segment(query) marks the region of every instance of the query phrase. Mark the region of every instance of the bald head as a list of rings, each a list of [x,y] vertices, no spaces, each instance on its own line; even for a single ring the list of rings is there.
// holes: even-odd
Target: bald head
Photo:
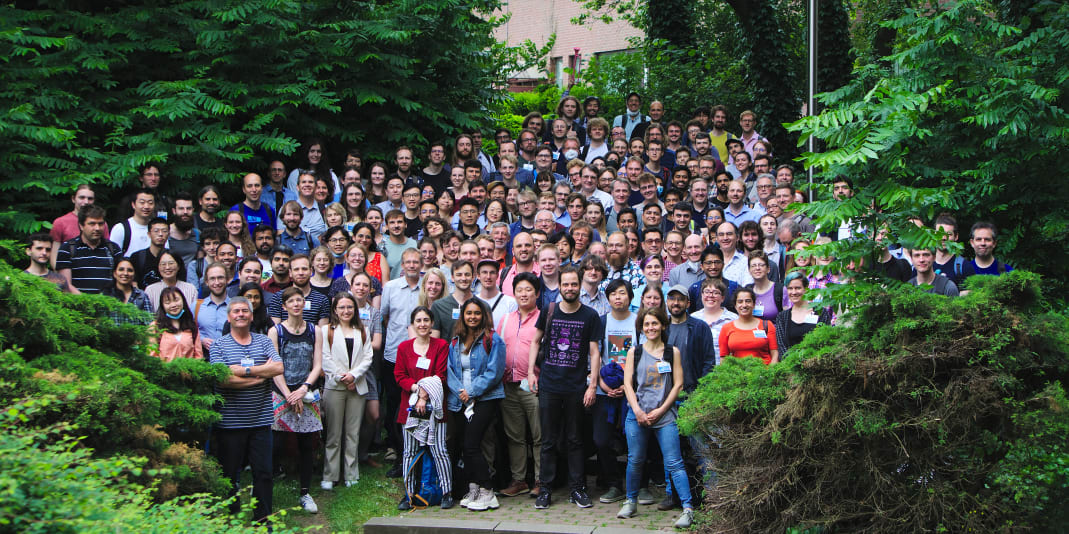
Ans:
[[[684,255],[688,261],[699,262],[702,249],[702,238],[700,234],[692,233],[684,240]]]

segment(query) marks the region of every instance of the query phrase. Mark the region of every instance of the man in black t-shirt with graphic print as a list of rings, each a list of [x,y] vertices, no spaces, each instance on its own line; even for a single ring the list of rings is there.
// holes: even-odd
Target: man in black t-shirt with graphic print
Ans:
[[[599,368],[589,362],[600,362],[598,343],[601,338],[600,319],[596,311],[579,301],[580,275],[577,267],[567,266],[561,270],[559,284],[562,302],[553,304],[539,317],[531,347],[528,375],[532,392],[538,395],[542,434],[540,488],[535,507],[543,510],[551,504],[550,490],[556,475],[556,459],[559,447],[565,444],[567,451],[571,502],[584,509],[593,505],[586,492],[583,449],[578,427],[580,414],[594,403]],[[537,358],[544,345],[545,349],[542,359]],[[534,369],[537,364],[541,373],[535,376]]]

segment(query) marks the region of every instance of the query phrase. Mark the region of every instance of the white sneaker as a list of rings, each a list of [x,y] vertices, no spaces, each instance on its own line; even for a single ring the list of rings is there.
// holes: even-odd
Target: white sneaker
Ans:
[[[691,508],[685,508],[677,520],[674,524],[674,527],[680,529],[686,529],[690,528],[693,522],[694,514],[694,510]]]
[[[497,509],[499,505],[496,495],[492,490],[483,488],[478,489],[478,497],[469,502],[468,509],[474,511],[483,511],[489,509]]]
[[[469,483],[469,492],[465,494],[459,503],[461,507],[468,507],[469,504],[478,497],[479,493],[479,488],[477,484],[473,483]]]
[[[348,488],[354,486],[358,483],[358,480],[348,480],[346,481],[345,482],[345,486]]]
[[[323,480],[320,485],[322,490],[327,491],[332,491],[334,487],[334,483],[332,481],[324,480]]]
[[[299,501],[301,506],[306,512],[311,513],[318,513],[318,508],[316,504],[312,498],[309,494],[306,494],[301,496]]]

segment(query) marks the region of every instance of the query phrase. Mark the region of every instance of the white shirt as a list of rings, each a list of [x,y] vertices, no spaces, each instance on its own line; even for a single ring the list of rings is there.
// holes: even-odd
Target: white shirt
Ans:
[[[499,293],[498,295],[490,299],[486,299],[479,295],[475,295],[486,304],[488,308],[492,308],[493,324],[496,332],[505,316],[518,309],[518,305],[515,299],[503,293]]]
[[[125,257],[129,257],[136,252],[148,248],[151,243],[148,233],[148,224],[142,225],[138,223],[131,216],[127,221],[131,229],[131,235],[129,241],[129,248],[123,252]],[[116,225],[111,229],[110,240],[121,248],[125,237],[125,227],[121,223]]]

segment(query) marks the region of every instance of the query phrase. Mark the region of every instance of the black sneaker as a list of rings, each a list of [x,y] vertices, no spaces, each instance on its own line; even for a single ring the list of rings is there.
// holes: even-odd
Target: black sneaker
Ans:
[[[403,478],[403,473],[401,465],[399,463],[394,465],[385,473],[388,478]]]
[[[667,494],[657,506],[657,510],[664,511],[672,510],[678,507],[679,505],[674,494]]]
[[[588,508],[592,507],[592,501],[584,489],[576,489],[571,492],[570,501],[581,508]]]
[[[550,506],[551,502],[551,496],[550,492],[546,487],[542,487],[540,492],[537,497],[535,501],[535,509],[546,509]]]

